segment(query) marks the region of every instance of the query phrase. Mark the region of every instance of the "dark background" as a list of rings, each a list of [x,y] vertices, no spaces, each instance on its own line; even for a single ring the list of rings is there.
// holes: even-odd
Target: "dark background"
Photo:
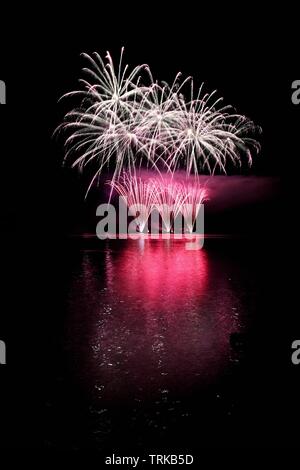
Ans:
[[[161,9],[149,4],[146,9],[129,6],[109,10],[81,6],[65,14],[53,4],[51,9],[18,11],[15,15],[8,15],[10,27],[1,32],[1,49],[0,78],[7,83],[7,106],[0,106],[1,138],[1,246],[3,290],[0,325],[0,339],[6,340],[8,365],[0,368],[0,398],[2,442],[14,447],[44,448],[46,434],[44,416],[46,388],[54,368],[59,367],[59,332],[64,311],[60,301],[64,293],[63,272],[69,235],[91,216],[83,200],[86,184],[75,172],[61,166],[63,154],[61,144],[52,139],[52,133],[63,117],[64,105],[56,104],[61,95],[75,88],[83,62],[79,53],[96,51],[103,53],[108,50],[117,58],[121,47],[125,45],[125,62],[130,64],[149,63],[155,77],[171,81],[178,70],[195,77],[196,83],[206,82],[209,90],[217,88],[227,103],[235,104],[239,112],[248,116],[263,128],[262,150],[250,174],[279,177],[283,183],[265,203],[240,209],[224,218],[224,230],[231,226],[230,221],[239,220],[241,231],[255,233],[270,241],[274,254],[270,259],[270,273],[277,272],[277,285],[269,285],[266,275],[266,292],[275,296],[265,301],[272,313],[256,334],[258,349],[254,364],[249,366],[256,380],[263,380],[265,366],[271,369],[272,382],[261,393],[270,395],[269,415],[276,418],[282,447],[296,446],[299,420],[299,382],[300,368],[291,364],[291,344],[300,334],[296,324],[298,315],[297,272],[298,244],[297,240],[298,136],[300,108],[291,104],[291,82],[299,77],[299,52],[292,34],[296,29],[292,13],[264,18],[261,12],[241,12],[238,19],[233,13],[195,11],[188,5],[163,15]],[[270,433],[266,432],[266,448],[275,443],[270,419]],[[255,430],[249,425],[249,447]],[[258,420],[263,410],[256,410]]]

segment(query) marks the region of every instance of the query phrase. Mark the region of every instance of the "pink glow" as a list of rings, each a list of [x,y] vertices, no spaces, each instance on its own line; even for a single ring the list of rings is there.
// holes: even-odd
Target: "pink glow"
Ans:
[[[139,396],[139,389],[150,396],[160,395],[161,390],[186,390],[200,381],[202,385],[215,381],[226,368],[230,360],[230,333],[240,330],[236,310],[239,306],[239,301],[218,260],[213,259],[205,250],[188,252],[183,243],[174,239],[156,241],[142,238],[138,240],[126,240],[116,249],[113,243],[107,245],[105,250],[104,275],[98,276],[97,260],[103,259],[97,252],[84,254],[81,277],[77,279],[73,288],[77,295],[72,298],[72,321],[74,330],[71,334],[76,363],[82,381],[87,374],[99,388],[101,397],[108,402],[117,398],[131,399]]]
[[[124,172],[119,181],[112,180],[107,182],[111,187],[111,193],[114,189],[126,202],[128,208],[133,207],[138,216],[136,220],[137,227],[139,232],[143,232],[152,212],[156,210],[160,215],[162,223],[162,231],[168,233],[172,232],[176,218],[181,214],[184,218],[188,233],[192,233],[194,224],[201,206],[208,198],[208,191],[204,184],[200,184],[198,179],[190,177],[180,181],[167,175],[156,177],[147,178]]]
[[[186,251],[185,244],[180,241],[168,240],[164,240],[156,243],[149,240],[141,239],[137,241],[138,244],[136,256],[128,258],[125,253],[121,258],[117,269],[121,272],[126,272],[126,276],[118,285],[121,293],[127,297],[129,291],[131,300],[136,301],[144,298],[147,302],[151,300],[156,304],[159,298],[162,306],[168,301],[168,309],[172,311],[176,305],[176,310],[184,310],[184,306],[180,307],[181,303],[186,303],[189,298],[194,299],[201,298],[206,286],[208,273],[208,266],[207,255],[203,250],[195,255]],[[108,266],[107,275],[109,280],[112,275]],[[118,273],[114,271],[113,275],[118,277]],[[162,286],[164,286],[164,292],[162,292]],[[174,243],[176,247],[174,250]]]

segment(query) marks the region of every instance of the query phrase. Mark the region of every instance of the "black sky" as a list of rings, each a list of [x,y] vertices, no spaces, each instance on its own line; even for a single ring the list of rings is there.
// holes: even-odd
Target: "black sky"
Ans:
[[[293,11],[284,12],[272,4],[264,16],[264,6],[254,10],[253,4],[242,4],[238,10],[235,6],[212,4],[212,11],[204,10],[203,5],[173,4],[163,12],[163,7],[152,2],[148,4],[115,4],[106,9],[101,5],[85,4],[64,6],[53,3],[49,5],[20,6],[14,5],[10,13],[4,11],[1,20],[5,24],[0,33],[0,79],[7,82],[7,105],[0,107],[1,143],[1,222],[3,261],[6,281],[4,287],[8,309],[3,309],[8,315],[10,325],[6,328],[1,317],[1,334],[9,336],[13,347],[10,356],[11,367],[7,373],[7,396],[13,392],[18,397],[17,384],[31,375],[36,382],[34,392],[23,390],[32,406],[37,408],[39,389],[37,382],[36,353],[42,341],[41,331],[47,328],[34,299],[50,295],[51,279],[50,270],[59,269],[59,256],[61,241],[74,225],[74,220],[85,211],[82,181],[75,172],[61,168],[63,153],[62,144],[55,141],[51,135],[63,117],[64,107],[56,103],[61,95],[75,88],[83,65],[80,53],[96,51],[104,54],[107,49],[117,58],[121,47],[125,45],[125,61],[132,65],[148,62],[156,78],[170,81],[179,70],[185,75],[193,75],[197,84],[205,81],[208,90],[218,89],[226,103],[234,105],[240,113],[248,116],[263,128],[261,153],[252,170],[253,175],[281,178],[284,189],[272,202],[272,217],[276,215],[279,200],[285,209],[276,223],[281,235],[278,241],[280,251],[297,250],[290,240],[296,237],[294,220],[298,213],[299,143],[300,108],[291,104],[291,83],[300,76],[297,16]],[[20,355],[17,347],[27,347],[27,370],[19,361]],[[280,314],[293,316],[287,301]],[[258,220],[265,220],[263,207]],[[288,231],[289,243],[282,239]],[[276,264],[280,255],[276,252]],[[27,338],[32,338],[29,347]]]

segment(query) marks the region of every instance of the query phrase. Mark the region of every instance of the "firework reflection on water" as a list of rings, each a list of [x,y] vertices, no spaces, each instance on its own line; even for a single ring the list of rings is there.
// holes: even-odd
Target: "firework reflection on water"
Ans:
[[[230,333],[239,331],[240,326],[239,315],[242,309],[238,295],[232,288],[231,280],[218,269],[218,261],[210,258],[210,254],[204,250],[190,252],[185,249],[185,243],[180,240],[156,240],[138,239],[115,242],[120,246],[107,242],[103,259],[98,251],[82,253],[81,275],[74,277],[70,307],[70,338],[73,364],[82,381],[89,387],[94,384],[94,392],[100,390],[102,405],[109,405],[122,400],[129,403],[138,398],[152,401],[158,399],[163,389],[175,394],[181,394],[196,385],[214,382],[224,372],[230,361]]]

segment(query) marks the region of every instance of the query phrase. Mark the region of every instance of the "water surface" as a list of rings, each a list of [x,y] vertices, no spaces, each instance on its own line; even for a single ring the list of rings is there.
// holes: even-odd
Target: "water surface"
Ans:
[[[185,434],[191,423],[198,419],[198,410],[206,422],[210,411],[230,416],[234,398],[225,396],[222,391],[223,382],[230,377],[240,361],[241,353],[235,346],[235,339],[247,332],[256,308],[255,295],[256,282],[249,272],[249,266],[240,259],[240,252],[231,249],[219,250],[207,248],[197,251],[188,251],[183,240],[140,240],[101,241],[96,249],[80,249],[73,258],[67,290],[67,315],[65,320],[64,345],[66,364],[73,387],[80,391],[80,400],[84,400],[84,433],[89,445],[103,447],[115,442],[120,445],[129,439],[138,446],[155,445],[163,439],[174,442],[174,432]]]

